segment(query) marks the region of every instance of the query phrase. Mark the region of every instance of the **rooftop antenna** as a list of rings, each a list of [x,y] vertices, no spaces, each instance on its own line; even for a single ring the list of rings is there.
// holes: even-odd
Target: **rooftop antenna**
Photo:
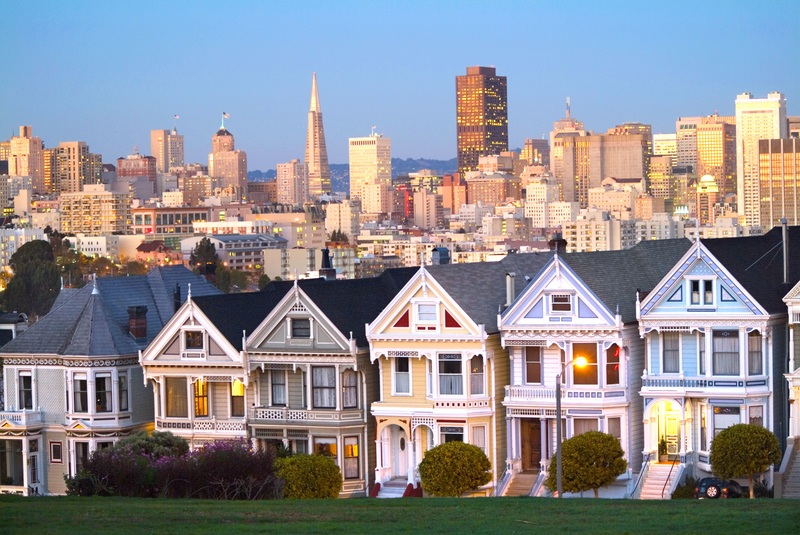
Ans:
[[[567,97],[566,102],[566,117],[567,119],[571,119],[570,99],[570,97]]]

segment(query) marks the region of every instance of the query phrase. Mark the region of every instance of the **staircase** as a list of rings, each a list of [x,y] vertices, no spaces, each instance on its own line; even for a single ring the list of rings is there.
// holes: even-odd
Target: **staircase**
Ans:
[[[527,471],[525,472],[521,472],[514,475],[503,493],[503,496],[527,496],[538,478],[538,472],[532,471]]]
[[[783,479],[783,498],[800,498],[800,454],[794,456],[792,463],[787,467]]]
[[[378,494],[376,498],[402,498],[408,484],[407,478],[394,478],[382,484]]]
[[[676,462],[674,469],[672,464],[665,464],[651,463],[641,491],[640,499],[671,499],[670,488],[674,478],[679,471],[679,467]]]

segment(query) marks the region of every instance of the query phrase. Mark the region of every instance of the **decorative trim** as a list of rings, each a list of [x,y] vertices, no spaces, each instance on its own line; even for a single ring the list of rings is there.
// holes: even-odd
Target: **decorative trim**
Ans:
[[[707,401],[708,404],[715,405],[745,405],[745,400],[741,398],[735,399],[725,399],[709,398]]]
[[[96,359],[90,357],[80,358],[43,358],[29,357],[25,358],[15,357],[0,357],[4,365],[21,365],[83,367],[102,367],[132,365],[139,363],[138,357],[108,358]]]

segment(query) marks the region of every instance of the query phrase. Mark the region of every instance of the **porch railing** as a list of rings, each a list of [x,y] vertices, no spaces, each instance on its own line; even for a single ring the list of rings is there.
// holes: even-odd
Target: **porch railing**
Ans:
[[[0,411],[0,420],[7,420],[16,426],[20,426],[20,427],[38,424],[41,424],[43,420],[43,411],[39,410],[20,410],[18,411],[10,410]]]
[[[155,424],[157,429],[162,430],[190,431],[194,432],[201,431],[207,431],[233,433],[245,433],[246,429],[245,419],[241,418],[224,420],[218,420],[214,418],[206,419],[207,418],[193,420],[187,419],[167,419],[157,418]]]
[[[364,416],[362,410],[354,409],[348,409],[340,411],[332,410],[317,410],[297,409],[274,407],[255,407],[250,409],[249,413],[251,420],[290,422],[303,422],[312,421],[321,423],[325,422],[329,422],[333,423],[341,421],[346,422],[351,422],[363,421]]]

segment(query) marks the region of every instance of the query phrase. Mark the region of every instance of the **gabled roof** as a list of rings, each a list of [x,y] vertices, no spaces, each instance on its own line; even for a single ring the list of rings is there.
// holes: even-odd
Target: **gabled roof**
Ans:
[[[181,301],[186,299],[188,286],[192,284],[192,293],[203,295],[222,293],[200,276],[181,266],[154,267],[147,275],[130,277],[103,277],[80,289],[67,289],[64,297],[59,296],[51,311],[2,348],[2,354],[16,353],[45,355],[96,356],[134,355],[154,338],[174,312],[174,295],[175,285],[179,287]],[[129,334],[127,307],[141,305],[147,306],[147,332],[145,338],[135,339]]]
[[[372,278],[329,281],[322,279],[305,279],[297,281],[298,285],[344,336],[349,337],[351,331],[359,347],[366,347],[365,325],[373,321],[383,309],[416,272],[416,268],[388,269],[378,277]],[[195,299],[193,294],[193,301],[237,350],[242,350],[242,331],[251,334],[263,321],[272,310],[293,287],[294,281],[271,282],[260,292],[212,296]]]
[[[136,250],[140,252],[150,252],[157,251],[161,246],[166,248],[164,242],[161,240],[155,240],[151,242],[143,242],[137,246]]]
[[[771,314],[786,313],[786,306],[782,299],[800,279],[800,226],[788,227],[789,275],[787,284],[783,284],[783,258],[782,227],[775,227],[763,236],[758,236],[731,238],[704,239],[700,241],[716,259],[720,261],[731,274],[764,309]]]

